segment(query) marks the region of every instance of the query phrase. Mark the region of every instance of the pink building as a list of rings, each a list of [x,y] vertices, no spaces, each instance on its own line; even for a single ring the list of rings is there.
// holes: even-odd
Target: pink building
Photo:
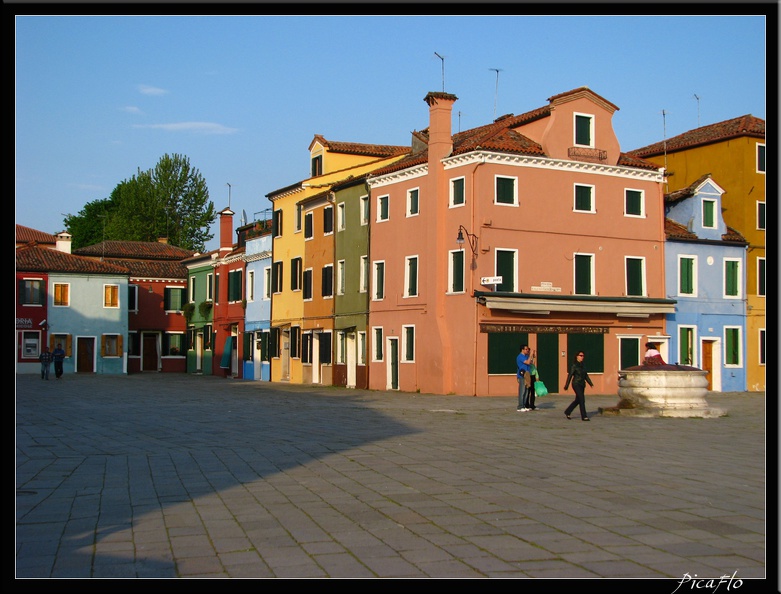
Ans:
[[[617,107],[585,87],[549,98],[549,105],[524,114],[504,116],[485,126],[453,134],[451,128],[454,94],[428,93],[429,128],[413,134],[413,154],[370,175],[371,274],[369,383],[372,389],[485,396],[517,394],[515,359],[522,343],[536,350],[540,376],[552,394],[561,391],[576,351],[585,350],[594,393],[616,393],[619,369],[640,363],[645,341],[666,342],[664,314],[674,312],[674,301],[664,298],[664,224],[662,170],[648,162],[622,153],[611,123]]]

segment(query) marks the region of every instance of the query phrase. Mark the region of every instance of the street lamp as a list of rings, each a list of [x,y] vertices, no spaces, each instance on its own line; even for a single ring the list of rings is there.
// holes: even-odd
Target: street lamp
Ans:
[[[476,235],[469,233],[463,225],[459,225],[458,234],[456,239],[456,243],[461,247],[465,243],[464,232],[466,235],[472,252],[475,257],[477,256],[477,242],[478,238]]]

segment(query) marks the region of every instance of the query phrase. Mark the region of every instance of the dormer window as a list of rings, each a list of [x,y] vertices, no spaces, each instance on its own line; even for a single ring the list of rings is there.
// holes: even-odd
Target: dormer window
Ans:
[[[579,146],[594,147],[594,130],[593,126],[594,122],[594,116],[583,114],[575,114],[574,127],[574,145]]]
[[[716,200],[702,200],[702,224],[703,228],[716,228],[715,214],[716,210]]]
[[[319,176],[323,174],[323,169],[322,167],[323,163],[323,158],[321,154],[317,156],[312,158],[311,163],[311,177]]]

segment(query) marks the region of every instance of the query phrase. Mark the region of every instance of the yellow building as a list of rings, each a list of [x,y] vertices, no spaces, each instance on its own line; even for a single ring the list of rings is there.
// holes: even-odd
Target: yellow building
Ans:
[[[740,117],[695,129],[666,140],[635,150],[628,153],[665,167],[667,171],[667,193],[686,187],[705,174],[711,174],[726,192],[722,197],[723,217],[726,224],[740,232],[749,243],[746,259],[747,264],[745,293],[747,301],[746,338],[746,374],[748,391],[766,391],[766,347],[765,222],[765,121],[750,115]]]
[[[313,363],[317,364],[322,340],[331,339],[332,320],[326,321],[322,316],[322,308],[312,301],[324,299],[320,288],[323,282],[315,283],[314,274],[316,267],[319,280],[322,269],[328,269],[328,262],[307,258],[306,241],[321,242],[323,233],[322,217],[327,201],[328,192],[332,186],[390,164],[410,151],[409,147],[329,141],[316,134],[309,147],[311,174],[309,178],[267,194],[273,205],[273,235],[271,282],[271,381],[288,381],[292,383],[330,383],[331,374],[310,368]],[[312,220],[312,235],[307,237],[307,218]],[[313,224],[317,213],[317,224]]]

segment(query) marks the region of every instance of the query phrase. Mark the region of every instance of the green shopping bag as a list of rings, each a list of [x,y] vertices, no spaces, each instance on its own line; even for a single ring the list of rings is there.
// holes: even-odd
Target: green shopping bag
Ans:
[[[537,397],[541,397],[547,395],[548,391],[546,387],[543,382],[538,380],[534,382],[534,389]]]

